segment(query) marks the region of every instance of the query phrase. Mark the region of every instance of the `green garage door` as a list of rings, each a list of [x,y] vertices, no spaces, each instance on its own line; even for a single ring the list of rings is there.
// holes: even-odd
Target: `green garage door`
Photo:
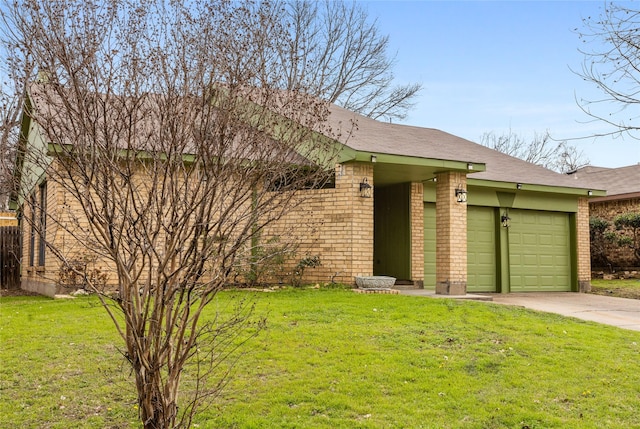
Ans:
[[[434,290],[436,282],[436,214],[435,203],[424,203],[424,288],[427,289]]]
[[[565,213],[535,211],[531,210],[512,210],[508,213],[511,218],[509,232],[510,286],[511,292],[540,291],[571,291],[570,238],[569,216]]]
[[[490,207],[467,206],[467,245],[468,269],[467,290],[470,292],[496,292],[496,249],[495,210]]]

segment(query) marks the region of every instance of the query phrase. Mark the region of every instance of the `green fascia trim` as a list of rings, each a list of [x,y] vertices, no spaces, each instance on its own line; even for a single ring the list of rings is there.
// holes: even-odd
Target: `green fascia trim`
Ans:
[[[577,202],[580,195],[575,195],[554,193],[526,192],[513,189],[505,190],[493,188],[473,186],[467,186],[468,196],[467,204],[470,206],[476,206],[495,207],[505,209],[513,208],[518,209],[525,209],[549,211],[555,211],[571,213],[578,211],[578,206]],[[423,202],[436,202],[436,185],[432,182],[425,182],[423,197]],[[501,198],[501,194],[511,197],[508,202]]]
[[[394,164],[419,166],[435,168],[441,171],[463,171],[471,174],[486,171],[486,165],[482,163],[477,163],[469,161],[454,161],[401,155],[397,155],[355,150],[345,145],[343,150],[340,154],[340,162],[356,161],[357,162],[372,162],[371,157],[376,156],[376,163],[385,164]],[[473,169],[468,168],[469,164],[473,165]]]
[[[472,205],[507,208],[530,209],[548,211],[576,212],[578,207],[577,204],[578,197],[573,195],[550,193],[512,191],[503,191],[492,189],[470,186],[468,186],[468,205]]]
[[[502,226],[500,218],[501,216],[501,210],[496,208],[495,222],[496,234],[497,235],[496,240],[496,292],[505,294],[510,292],[510,267],[509,244],[509,229]]]
[[[575,188],[556,186],[529,184],[522,182],[520,190],[517,187],[518,183],[514,182],[502,182],[479,179],[469,178],[467,182],[467,186],[474,186],[490,188],[498,190],[507,190],[515,192],[522,192],[527,191],[571,195],[589,197],[593,197],[606,196],[606,191],[586,188]],[[590,191],[592,195],[588,195]]]
[[[574,212],[569,217],[570,238],[571,284],[571,292],[579,292],[578,265],[578,253],[577,224],[577,216]]]
[[[153,154],[152,152],[144,150],[133,150],[121,149],[116,152],[118,157],[125,158],[130,158],[138,160],[149,160],[154,159],[167,160],[168,158],[165,153]],[[48,143],[47,156],[63,156],[68,153],[72,153],[75,146],[70,144],[63,145],[55,143]],[[189,164],[195,162],[197,156],[190,154],[182,154],[181,159],[185,164]]]
[[[34,188],[44,180],[48,166],[52,161],[51,157],[46,157],[47,148],[47,144],[43,141],[41,132],[38,126],[29,118],[24,122],[28,124],[28,131],[20,137],[21,141],[18,149],[19,153],[16,167],[15,178],[16,182],[14,186],[15,197],[11,204],[16,210],[24,204],[25,193],[31,193]],[[33,162],[32,156],[41,161]],[[46,166],[42,164],[46,162]]]
[[[29,113],[32,109],[32,105],[31,98],[27,95],[24,101],[24,106],[21,119],[21,125],[20,132],[18,139],[15,164],[14,163],[13,179],[14,183],[12,189],[9,199],[9,206],[15,211],[21,204],[18,187],[22,185],[22,180],[24,164],[24,158],[28,144],[29,131],[31,127],[31,117]]]
[[[337,163],[344,163],[355,160],[357,155],[357,151],[343,144],[336,142],[336,145],[339,147],[338,152]]]

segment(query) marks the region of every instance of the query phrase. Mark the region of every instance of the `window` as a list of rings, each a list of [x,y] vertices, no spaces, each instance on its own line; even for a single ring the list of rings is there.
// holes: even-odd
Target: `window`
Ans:
[[[30,196],[30,212],[31,220],[30,224],[29,243],[29,247],[28,266],[34,266],[35,260],[35,254],[36,234],[37,236],[35,223],[36,219],[35,217],[36,209],[36,203],[37,199],[35,191]]]
[[[306,168],[294,167],[289,171],[281,172],[268,178],[267,189],[270,191],[293,190],[294,189],[299,190],[303,189],[307,190],[312,189],[324,189],[335,188],[335,174],[332,172],[327,172],[327,175],[324,179],[318,175],[318,171],[310,171]],[[307,175],[311,176],[312,180],[304,180]]]
[[[46,234],[46,227],[47,183],[43,182],[39,187],[40,194],[39,217],[38,221],[39,233],[38,261],[38,266],[45,266],[45,258],[46,242],[45,238]]]

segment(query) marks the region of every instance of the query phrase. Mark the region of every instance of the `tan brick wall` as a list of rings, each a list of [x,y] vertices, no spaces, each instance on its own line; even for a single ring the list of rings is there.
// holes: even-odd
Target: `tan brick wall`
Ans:
[[[590,236],[589,231],[589,203],[587,198],[578,198],[578,208],[576,217],[577,257],[577,271],[579,290],[582,292],[588,292],[591,288],[590,282],[591,278]]]
[[[28,290],[51,296],[56,293],[57,274],[59,266],[58,259],[54,257],[49,249],[45,247],[45,256],[44,265],[40,262],[39,253],[42,237],[39,220],[40,214],[42,188],[38,184],[33,191],[35,206],[29,203],[25,203],[22,222],[23,236],[23,262],[21,266],[22,274],[22,288]],[[58,213],[60,206],[58,187],[52,182],[47,182],[46,189],[46,214]],[[58,229],[55,223],[47,215],[44,236],[44,242],[55,242]],[[32,245],[31,240],[32,232],[35,236]],[[31,195],[27,200],[31,203]]]
[[[51,296],[57,293],[67,293],[73,291],[62,288],[60,284],[62,270],[65,265],[63,260],[73,264],[77,262],[86,263],[87,270],[98,270],[107,275],[106,282],[109,288],[114,288],[117,283],[117,273],[113,263],[95,253],[92,249],[96,248],[95,239],[91,233],[88,220],[84,215],[83,210],[78,201],[65,192],[62,185],[53,180],[48,180],[46,189],[47,195],[46,211],[47,215],[45,235],[47,241],[55,251],[47,246],[44,266],[40,264],[38,254],[40,243],[40,234],[37,226],[35,233],[34,250],[34,264],[30,264],[32,220],[35,216],[35,225],[39,224],[38,218],[40,209],[40,185],[33,190],[36,196],[36,206],[32,208],[28,197],[24,205],[23,240],[22,288]]]
[[[322,266],[315,268],[308,268],[302,280],[306,283],[335,281],[352,284],[355,276],[373,275],[373,198],[360,198],[359,185],[365,177],[373,187],[373,166],[369,163],[351,163],[336,166],[336,186],[332,189],[311,190],[300,192],[300,203],[264,233],[263,240],[268,240],[270,235],[279,234],[283,241],[290,241],[298,246],[295,256],[288,263],[289,270],[301,257],[319,255]],[[47,222],[46,237],[60,251],[59,255],[67,260],[89,258],[91,266],[111,274],[108,281],[111,285],[116,283],[115,269],[108,261],[98,258],[89,251],[92,238],[89,234],[88,222],[77,202],[64,193],[60,186],[50,180],[47,184],[47,210],[50,216]],[[35,243],[35,261],[33,266],[29,266],[29,236],[31,229],[28,222],[23,222],[24,246],[23,287],[50,295],[56,293],[62,262],[48,249],[45,267],[38,266],[38,237]],[[31,209],[27,203],[24,209],[25,217],[32,217]],[[422,185],[417,183],[415,200],[421,204],[422,196],[417,197],[418,189]],[[68,229],[74,230],[74,235],[67,233]],[[422,262],[416,267],[422,270]],[[52,222],[52,218],[61,223]]]
[[[454,190],[459,187],[466,189],[466,177],[465,173],[448,172],[437,174],[436,198],[436,293],[456,295],[466,293],[467,277],[467,203],[457,203]]]
[[[424,216],[423,187],[423,183],[412,183],[410,193],[410,205],[411,211],[410,215],[411,229],[411,278],[415,283],[423,287],[424,275]]]
[[[590,203],[590,216],[608,220],[611,224],[610,230],[615,232],[614,219],[619,215],[634,212],[640,212],[640,198],[630,198],[630,199],[594,202]],[[620,268],[623,267],[634,267],[638,265],[633,253],[633,250],[628,247],[611,245],[608,249],[607,257],[614,267]],[[593,267],[596,268],[609,268],[607,267]]]
[[[321,267],[307,269],[302,280],[306,283],[331,281],[352,284],[355,276],[372,275],[373,271],[373,198],[360,198],[359,185],[365,177],[373,187],[373,166],[369,163],[350,163],[336,166],[336,189],[309,190],[300,194],[301,203],[270,229],[264,239],[271,235],[279,235],[294,241],[297,248],[296,254],[287,265],[288,271],[301,257],[319,255],[321,262]]]
[[[18,226],[18,221],[14,212],[2,211],[0,211],[0,227],[5,226]]]

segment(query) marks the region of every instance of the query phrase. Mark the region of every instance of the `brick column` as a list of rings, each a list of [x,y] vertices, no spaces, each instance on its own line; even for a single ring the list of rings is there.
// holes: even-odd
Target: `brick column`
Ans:
[[[436,293],[447,295],[465,295],[467,290],[467,208],[466,203],[457,203],[455,193],[455,189],[459,187],[466,189],[466,174],[457,172],[447,172],[437,174],[436,200]]]
[[[576,216],[577,258],[577,267],[578,287],[580,292],[589,292],[591,288],[590,238],[589,225],[589,203],[587,198],[578,198],[578,208]]]
[[[351,273],[352,277],[361,276],[371,276],[373,272],[373,198],[364,198],[360,197],[359,189],[361,181],[366,178],[371,186],[375,186],[373,179],[373,165],[369,163],[350,163],[344,165],[342,180],[336,186],[346,205],[345,211],[351,211],[351,220],[348,232],[341,238],[350,241],[349,258],[351,262]]]
[[[410,218],[411,250],[411,278],[416,286],[423,288],[424,280],[424,213],[423,190],[423,184],[418,182],[416,183],[411,183],[410,196]]]

